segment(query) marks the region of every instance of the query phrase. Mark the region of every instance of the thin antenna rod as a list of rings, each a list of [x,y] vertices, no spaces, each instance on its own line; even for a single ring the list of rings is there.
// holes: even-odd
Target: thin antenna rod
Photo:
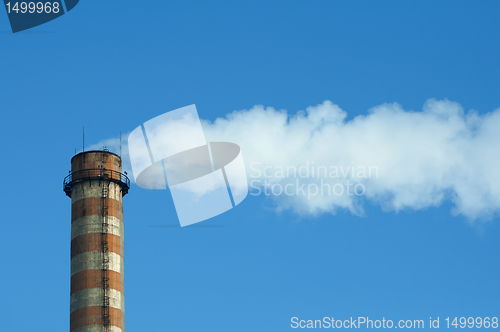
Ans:
[[[122,136],[120,131],[120,157],[121,159],[122,149]]]
[[[85,140],[84,127],[83,125],[83,152],[85,152],[84,148],[85,142],[84,144]]]

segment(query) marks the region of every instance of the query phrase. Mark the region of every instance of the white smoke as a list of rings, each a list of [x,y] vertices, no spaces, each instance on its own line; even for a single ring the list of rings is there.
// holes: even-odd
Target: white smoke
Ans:
[[[327,101],[290,116],[286,111],[258,105],[248,110],[235,111],[213,122],[202,121],[207,141],[234,142],[240,146],[245,161],[251,194],[268,195],[278,210],[290,209],[300,214],[317,215],[325,213],[335,214],[338,209],[347,209],[353,214],[364,215],[363,205],[366,200],[379,204],[385,211],[417,210],[438,206],[449,199],[454,205],[452,214],[461,214],[472,220],[479,218],[490,218],[500,211],[500,109],[480,116],[472,110],[466,114],[458,103],[445,100],[438,101],[431,99],[426,102],[421,112],[406,111],[398,104],[384,104],[370,109],[367,115],[360,115],[346,122],[347,113],[338,106]],[[111,139],[92,146],[99,149],[105,144],[111,151],[118,152],[119,139]],[[125,169],[131,174],[125,135],[122,149]]]
[[[370,109],[367,115],[358,116],[349,121],[345,121],[347,114],[340,107],[328,101],[290,116],[284,111],[256,106],[249,110],[235,111],[212,122],[204,122],[204,131],[208,141],[230,141],[240,145],[246,165],[250,183],[254,180],[253,193],[258,193],[255,187],[263,188],[265,179],[270,185],[277,184],[274,189],[277,194],[288,184],[288,194],[273,195],[269,185],[267,191],[279,209],[291,209],[302,214],[335,213],[339,208],[348,209],[354,214],[363,215],[363,200],[367,199],[380,205],[384,210],[395,211],[406,209],[417,210],[439,205],[450,199],[454,204],[453,214],[461,214],[471,219],[491,217],[500,210],[500,109],[482,116],[471,110],[466,115],[458,103],[445,100],[439,101],[431,99],[426,102],[422,112],[405,111],[399,104],[384,104]],[[336,185],[339,193],[342,185],[345,190],[342,195],[327,194],[325,184]],[[347,195],[347,182],[358,185],[358,194]],[[328,176],[317,176],[318,165],[328,169]],[[307,179],[291,172],[301,168],[306,176],[306,169],[310,170]],[[303,183],[305,194],[296,192]],[[325,187],[323,195],[320,190],[322,183]],[[267,165],[267,175],[263,172]],[[317,174],[311,175],[313,168]]]

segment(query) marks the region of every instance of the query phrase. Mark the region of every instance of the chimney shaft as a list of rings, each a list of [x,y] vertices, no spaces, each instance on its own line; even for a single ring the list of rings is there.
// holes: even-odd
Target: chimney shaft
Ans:
[[[130,186],[128,178],[122,173],[121,164],[121,158],[116,154],[106,151],[88,151],[76,155],[71,159],[72,169],[71,173],[64,181],[64,190],[71,199],[72,206],[71,247],[71,286],[70,309],[70,332],[120,332],[125,331],[124,309],[124,269],[123,212],[122,197],[127,193]]]

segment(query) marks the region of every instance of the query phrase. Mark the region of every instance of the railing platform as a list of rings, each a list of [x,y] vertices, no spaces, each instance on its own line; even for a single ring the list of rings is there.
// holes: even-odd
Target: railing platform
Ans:
[[[122,189],[122,196],[125,196],[130,188],[130,181],[128,177],[124,174],[113,170],[107,169],[91,169],[89,170],[83,170],[72,173],[65,177],[63,181],[63,190],[67,196],[71,197],[71,193],[73,185],[80,182],[88,180],[105,180],[109,181],[114,182],[120,185]]]

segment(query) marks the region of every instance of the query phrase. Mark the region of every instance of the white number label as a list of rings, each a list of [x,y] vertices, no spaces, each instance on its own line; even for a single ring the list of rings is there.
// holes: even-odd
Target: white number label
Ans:
[[[22,3],[17,2],[13,3],[13,7],[9,1],[6,5],[8,14],[12,12],[19,13],[19,12],[23,13],[35,13],[35,11],[38,13],[42,13],[44,12],[48,14],[50,13],[54,13],[56,14],[60,12],[60,6],[59,2],[52,2],[54,3],[48,2],[45,3],[41,2],[20,2]]]

